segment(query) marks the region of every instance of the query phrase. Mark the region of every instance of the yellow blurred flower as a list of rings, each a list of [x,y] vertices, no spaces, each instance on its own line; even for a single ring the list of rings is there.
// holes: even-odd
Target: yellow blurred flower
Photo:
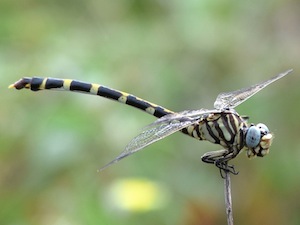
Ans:
[[[112,185],[110,189],[109,200],[114,206],[120,209],[135,212],[143,212],[161,208],[165,206],[169,199],[169,192],[160,183],[141,178],[127,178],[118,180],[114,183]]]

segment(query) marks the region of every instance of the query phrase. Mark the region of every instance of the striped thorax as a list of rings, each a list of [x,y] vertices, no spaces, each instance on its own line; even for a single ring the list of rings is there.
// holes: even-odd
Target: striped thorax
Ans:
[[[199,140],[206,140],[212,143],[221,145],[224,149],[219,151],[215,151],[207,153],[202,157],[202,161],[209,163],[216,163],[219,159],[219,163],[224,162],[230,158],[231,159],[238,155],[240,151],[244,150],[249,158],[252,158],[257,156],[262,157],[268,154],[273,139],[273,135],[269,131],[265,125],[259,123],[257,126],[247,124],[247,118],[241,116],[233,110],[229,110],[227,111],[211,113],[205,116],[197,123],[186,128],[186,132],[191,136]],[[263,125],[263,128],[260,127]]]
[[[227,111],[216,113],[211,113],[204,117],[198,124],[191,126],[187,128],[188,134],[193,137],[200,140],[206,140],[212,143],[220,145],[225,148],[229,148],[233,147],[239,150],[243,148],[244,144],[244,138],[243,131],[247,126],[246,121],[235,112]]]

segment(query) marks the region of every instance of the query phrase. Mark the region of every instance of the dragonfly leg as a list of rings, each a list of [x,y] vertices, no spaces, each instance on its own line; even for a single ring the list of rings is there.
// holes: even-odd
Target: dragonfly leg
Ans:
[[[206,163],[215,164],[216,162],[217,161],[223,159],[228,155],[229,155],[229,150],[225,149],[221,149],[223,150],[213,151],[211,151],[206,153],[201,157],[202,161]]]
[[[239,173],[235,170],[234,165],[229,165],[227,162],[231,159],[235,157],[234,153],[226,149],[224,149],[217,151],[213,151],[205,153],[201,158],[203,162],[214,164],[220,169],[220,173],[222,178],[224,178],[224,176],[223,172],[229,172],[235,175],[236,175]]]
[[[219,168],[221,177],[224,179],[225,177],[224,173],[228,172],[234,174],[232,175],[237,175],[239,172],[235,170],[235,169],[234,165],[227,164],[229,163],[226,161],[220,162],[216,161],[215,164],[215,165]]]

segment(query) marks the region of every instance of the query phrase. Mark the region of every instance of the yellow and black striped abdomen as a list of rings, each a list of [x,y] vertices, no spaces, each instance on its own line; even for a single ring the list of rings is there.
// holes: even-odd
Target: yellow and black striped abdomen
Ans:
[[[27,88],[33,91],[48,90],[61,90],[79,92],[100,96],[126,104],[144,111],[159,118],[165,115],[170,114],[174,112],[165,108],[132,95],[125,92],[120,91],[106,87],[102,85],[90,83],[68,79],[44,78],[35,77],[31,78],[23,78],[14,84],[9,87],[19,89]]]

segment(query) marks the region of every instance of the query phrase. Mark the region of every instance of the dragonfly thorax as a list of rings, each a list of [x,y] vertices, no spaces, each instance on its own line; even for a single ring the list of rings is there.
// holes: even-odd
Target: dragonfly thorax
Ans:
[[[248,127],[245,119],[232,110],[227,110],[225,111],[216,112],[208,114],[198,121],[198,123],[187,128],[188,134],[200,140],[206,140],[212,143],[221,145],[222,147],[236,153],[233,154],[238,154],[239,151],[244,148],[245,144],[245,131]]]
[[[232,110],[227,110],[208,114],[198,121],[198,123],[190,126],[186,128],[187,133],[197,139],[202,140],[206,140],[212,143],[221,145],[225,149],[227,149],[226,154],[230,154],[233,159],[241,150],[245,150],[248,157],[252,158],[256,156],[262,157],[269,153],[269,149],[272,142],[273,136],[269,131],[266,125],[260,123],[256,125],[252,124],[248,125],[247,122],[248,117],[242,116]]]
[[[207,140],[213,143],[221,145],[224,149],[205,153],[201,158],[205,163],[212,163],[221,169],[228,169],[227,164],[228,161],[234,158],[244,149],[249,159],[257,156],[262,157],[269,153],[269,149],[272,142],[273,137],[266,125],[260,123],[256,125],[252,124],[248,125],[247,122],[248,117],[238,115],[235,111],[228,110],[223,112],[213,113],[202,119],[197,126],[194,126],[193,129],[188,129],[190,135],[196,138],[196,133],[199,137],[198,140]],[[230,172],[236,173],[234,169]]]

